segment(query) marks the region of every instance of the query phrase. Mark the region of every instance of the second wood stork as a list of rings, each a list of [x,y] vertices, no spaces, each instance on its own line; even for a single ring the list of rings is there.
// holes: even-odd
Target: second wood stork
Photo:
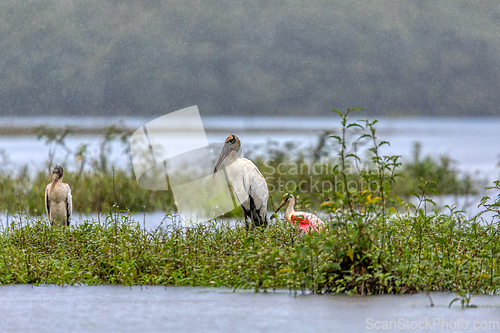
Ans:
[[[291,223],[295,226],[295,223],[299,223],[298,228],[303,232],[307,232],[311,230],[319,232],[326,224],[315,215],[311,213],[305,212],[295,212],[294,209],[295,199],[293,195],[288,193],[283,196],[281,204],[275,212],[276,214],[285,204],[289,203],[285,213],[285,217],[287,221]]]
[[[255,165],[249,159],[237,157],[237,153],[241,147],[240,141],[236,135],[230,135],[227,138],[214,169],[214,176],[223,161],[229,182],[238,201],[243,209],[245,217],[246,227],[249,228],[248,219],[252,221],[252,226],[267,226],[267,205],[269,194],[267,184],[264,177]]]
[[[47,185],[45,193],[45,204],[47,213],[52,225],[59,224],[65,226],[69,226],[72,213],[72,200],[71,191],[69,185],[62,182],[63,176],[63,168],[58,165],[53,169],[52,182]]]

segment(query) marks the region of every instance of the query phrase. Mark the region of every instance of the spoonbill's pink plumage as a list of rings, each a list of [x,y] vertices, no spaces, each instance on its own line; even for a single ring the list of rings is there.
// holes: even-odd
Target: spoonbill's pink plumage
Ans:
[[[288,203],[288,206],[286,210],[285,215],[286,220],[294,225],[298,222],[298,228],[303,232],[307,232],[311,230],[318,232],[325,226],[325,223],[315,215],[311,213],[305,212],[295,212],[294,209],[295,199],[293,195],[289,193],[285,194],[281,203],[275,213],[277,213],[284,205]]]

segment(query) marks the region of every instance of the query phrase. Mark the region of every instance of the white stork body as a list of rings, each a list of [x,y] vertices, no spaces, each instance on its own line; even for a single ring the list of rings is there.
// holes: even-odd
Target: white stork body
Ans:
[[[259,220],[263,223],[267,224],[267,204],[269,195],[266,181],[256,166],[249,160],[245,158],[238,158],[235,152],[231,152],[227,158],[225,164],[227,176],[237,200],[241,205],[245,212],[245,215],[254,221]],[[251,216],[252,212],[257,212],[258,216]]]
[[[240,150],[240,140],[235,136],[231,134],[227,139],[218,161],[214,170],[214,174],[224,159],[225,159],[224,165],[229,182],[233,190],[233,193],[243,209],[248,228],[248,218],[251,220],[254,226],[267,226],[267,204],[269,196],[268,188],[265,179],[256,166],[248,159],[238,157],[236,153]]]
[[[47,185],[45,193],[45,205],[48,217],[51,221],[52,225],[59,224],[65,226],[69,226],[72,213],[72,201],[71,190],[68,184],[62,182],[63,170],[61,166],[55,166],[53,173],[53,182]]]

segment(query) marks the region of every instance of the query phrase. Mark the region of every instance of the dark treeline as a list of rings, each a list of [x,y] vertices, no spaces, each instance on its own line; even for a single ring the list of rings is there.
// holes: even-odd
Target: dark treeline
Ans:
[[[366,108],[370,115],[497,115],[500,102],[500,41],[498,34],[500,23],[500,5],[498,1],[377,1],[365,2],[337,1],[326,3],[320,0],[262,1],[228,1],[90,0],[82,1],[60,0],[5,0],[0,3],[0,115],[159,115],[197,103],[204,114],[284,115],[323,114],[333,106],[339,110],[351,106]]]

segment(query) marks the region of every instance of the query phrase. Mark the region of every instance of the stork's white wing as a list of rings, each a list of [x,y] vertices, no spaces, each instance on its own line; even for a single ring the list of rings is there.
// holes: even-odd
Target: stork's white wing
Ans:
[[[261,210],[261,208],[264,208],[264,211],[267,211],[267,205],[269,194],[267,184],[263,176],[254,163],[247,159],[241,159],[243,165],[244,181],[244,186],[249,196],[253,198],[257,210]]]
[[[67,217],[68,219],[71,218],[72,212],[72,196],[70,187],[66,183],[66,205]]]
[[[249,195],[253,198],[255,204],[255,208],[259,210],[263,207],[265,212],[267,209],[267,203],[269,195],[267,185],[265,179],[256,166],[249,160],[241,157],[226,167],[227,174],[234,192],[240,204],[249,210],[250,209],[249,202]]]
[[[49,219],[50,217],[50,206],[49,193],[49,189],[51,184],[48,184],[45,191],[45,206],[48,217]]]

